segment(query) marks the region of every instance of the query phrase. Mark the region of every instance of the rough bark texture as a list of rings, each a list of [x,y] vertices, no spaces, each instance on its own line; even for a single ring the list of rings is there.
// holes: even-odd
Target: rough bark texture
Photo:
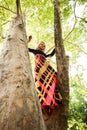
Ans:
[[[0,53],[0,130],[46,130],[42,116],[42,115],[39,103],[38,104],[38,99],[36,94],[35,87],[31,71],[31,69],[28,51],[26,43],[26,33],[24,25],[23,17],[19,16],[21,17],[18,17],[14,18],[10,26],[9,31],[7,36],[6,41]]]
[[[65,53],[62,37],[62,33],[61,24],[60,17],[59,2],[58,0],[54,0],[54,24],[55,40],[56,53],[57,67],[58,75],[58,79],[60,83],[61,84],[56,86],[59,88],[59,89],[61,93],[63,98],[62,102],[52,115],[49,121],[46,122],[48,129],[49,130],[67,130],[68,125],[67,127],[68,116],[69,100],[69,77],[68,73],[69,67],[68,69],[69,65],[69,57],[65,55]]]

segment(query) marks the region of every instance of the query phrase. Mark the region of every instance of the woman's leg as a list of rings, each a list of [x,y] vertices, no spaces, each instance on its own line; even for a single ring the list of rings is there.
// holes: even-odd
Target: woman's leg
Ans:
[[[44,119],[44,120],[48,120],[49,119],[49,115],[48,112],[49,112],[47,107],[49,106],[41,106]]]

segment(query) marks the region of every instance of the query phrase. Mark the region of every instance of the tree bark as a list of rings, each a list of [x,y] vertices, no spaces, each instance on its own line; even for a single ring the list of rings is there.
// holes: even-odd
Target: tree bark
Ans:
[[[17,16],[19,17],[15,17],[12,21],[9,30],[6,40],[5,45],[4,43],[3,48],[0,53],[0,130],[46,130],[46,128],[42,117],[42,113],[40,107],[40,103],[39,105],[38,98],[36,92],[33,78],[31,70],[31,68],[28,51],[27,44],[27,40],[25,28],[25,24],[23,20],[24,20],[22,16]]]
[[[69,67],[69,58],[70,57],[66,56],[64,47],[62,37],[62,31],[61,24],[60,15],[60,11],[59,6],[60,4],[58,0],[54,0],[54,34],[55,40],[56,56],[57,65],[58,79],[57,86],[63,98],[62,102],[52,115],[49,121],[46,122],[48,129],[49,130],[67,130],[68,126],[68,117],[69,101],[69,77],[68,73]]]

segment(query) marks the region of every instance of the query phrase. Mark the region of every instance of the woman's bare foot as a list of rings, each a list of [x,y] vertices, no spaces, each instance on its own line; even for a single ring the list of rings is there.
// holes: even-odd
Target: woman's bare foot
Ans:
[[[44,114],[43,113],[43,117],[45,121],[49,119],[49,116]]]
[[[49,111],[47,110],[49,110],[47,106],[46,106],[42,107],[42,109],[43,117],[45,121],[49,119],[50,115],[49,117]]]

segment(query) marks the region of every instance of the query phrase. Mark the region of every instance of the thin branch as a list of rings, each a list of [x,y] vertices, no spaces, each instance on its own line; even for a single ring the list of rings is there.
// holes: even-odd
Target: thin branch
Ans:
[[[9,20],[5,22],[1,25],[3,26],[9,22],[11,21]]]
[[[4,21],[7,20],[5,18],[1,17],[0,18],[3,22]]]
[[[76,8],[76,1],[74,7],[74,12],[75,22],[72,29],[67,35],[64,39],[64,42],[66,40],[68,36],[72,33],[76,25],[77,21],[75,10]]]
[[[76,18],[78,18],[85,22],[86,23],[87,23],[87,19],[86,21],[85,18],[83,18],[76,16]]]
[[[49,50],[48,49],[46,53],[48,53],[54,48],[56,47],[54,46],[52,46]]]
[[[13,11],[8,8],[5,7],[0,5],[0,8],[2,8],[15,14],[17,13]]]
[[[77,50],[83,52],[86,56],[87,54],[87,52],[86,52],[81,48],[77,45],[71,42],[67,41],[66,42],[73,45]],[[52,46],[46,53],[50,52],[54,47],[55,49],[55,46]]]
[[[76,20],[76,2],[78,1],[75,1],[74,10],[74,16]]]
[[[72,33],[76,25],[77,21],[75,18],[75,22],[72,29],[67,35],[64,39],[64,42],[66,40],[68,36]]]
[[[6,3],[6,4],[9,10],[9,6],[7,2],[6,1],[6,0],[3,1]]]
[[[71,44],[75,47],[78,48],[76,49],[82,52],[87,55],[87,52],[86,52],[81,48],[77,45],[71,42],[67,41],[66,42]]]
[[[9,20],[6,21],[6,19],[2,17],[0,17],[0,20],[1,18],[3,22],[4,20],[3,24],[0,25],[2,26],[8,23],[9,22],[11,21]]]

